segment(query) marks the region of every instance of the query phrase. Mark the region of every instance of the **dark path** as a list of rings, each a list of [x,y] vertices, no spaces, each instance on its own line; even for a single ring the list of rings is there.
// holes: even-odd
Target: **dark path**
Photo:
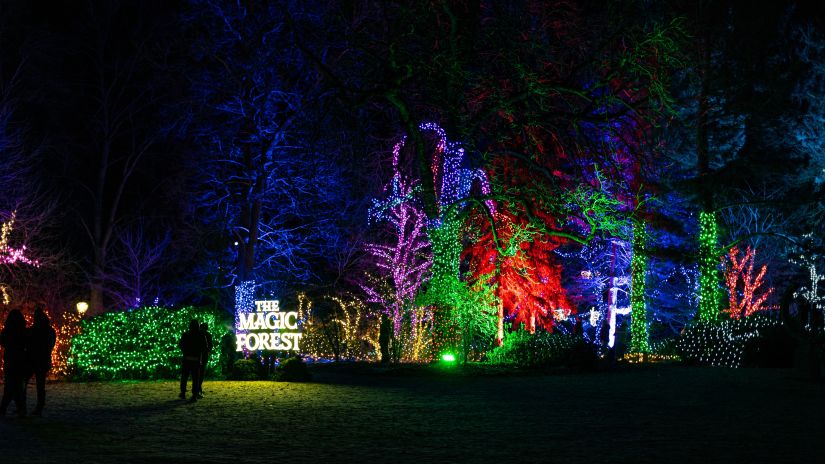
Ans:
[[[175,399],[178,385],[172,381],[157,382],[52,384],[45,417],[20,420],[8,417],[0,423],[0,463],[68,462],[219,462],[228,463],[251,462],[537,462],[580,463],[615,462],[642,463],[709,462],[825,462],[825,385],[794,380],[790,372],[782,370],[733,370],[672,367],[653,367],[605,373],[502,377],[356,375],[327,371],[318,377],[325,383],[302,384],[266,382],[206,382],[207,398],[193,405]]]

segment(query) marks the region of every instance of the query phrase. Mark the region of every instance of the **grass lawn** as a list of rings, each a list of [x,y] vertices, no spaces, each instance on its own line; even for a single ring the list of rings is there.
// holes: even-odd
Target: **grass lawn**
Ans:
[[[660,365],[622,368],[610,372],[507,375],[468,375],[417,370],[395,372],[372,368],[359,372],[341,367],[318,366],[313,383],[207,381],[204,386],[206,398],[192,405],[177,399],[178,387],[175,381],[49,383],[45,416],[16,419],[10,414],[0,422],[0,463],[68,462],[282,463],[307,462],[547,462],[570,463],[778,462],[825,463],[825,384],[800,381],[788,370],[699,368]],[[29,388],[29,406],[34,404],[34,390]]]

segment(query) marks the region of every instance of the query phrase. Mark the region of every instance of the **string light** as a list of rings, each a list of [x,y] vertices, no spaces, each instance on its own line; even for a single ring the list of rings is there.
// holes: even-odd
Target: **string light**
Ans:
[[[804,286],[794,293],[794,297],[801,297],[808,301],[812,307],[825,312],[825,295],[819,295],[819,282],[825,282],[825,276],[818,274],[817,267],[817,260],[820,259],[820,255],[816,253],[802,253],[797,256],[790,257],[790,262],[799,266],[808,271],[810,286]],[[814,235],[810,233],[803,236],[806,241],[810,241]]]
[[[19,262],[36,267],[40,266],[39,261],[26,256],[27,247],[24,245],[19,248],[14,248],[9,245],[10,235],[13,230],[16,219],[16,211],[13,211],[8,221],[4,222],[0,228],[0,264],[4,264],[11,265]]]
[[[419,126],[420,130],[434,132],[438,138],[435,155],[430,166],[434,176],[434,184],[437,188],[437,196],[436,200],[440,211],[445,207],[469,197],[473,183],[478,180],[480,186],[481,194],[488,196],[491,192],[488,176],[482,169],[468,169],[463,167],[465,155],[465,150],[457,143],[449,141],[446,136],[446,132],[436,123],[426,122]],[[492,215],[495,211],[495,205],[492,200],[488,200],[484,203]]]
[[[534,366],[545,366],[560,365],[568,361],[573,350],[581,349],[581,338],[574,334],[556,332],[552,333],[540,330],[534,333],[523,330],[516,330],[505,335],[504,343],[487,353],[487,361],[492,364],[516,365],[525,367]]]
[[[776,318],[764,313],[757,313],[752,316],[722,321],[700,321],[692,326],[686,328],[683,334],[677,339],[676,348],[682,359],[688,362],[704,365],[736,368],[743,365],[746,344],[752,339],[759,338],[765,329],[779,326],[780,322]]]
[[[767,271],[767,265],[763,265],[758,274],[754,277],[754,264],[756,251],[749,246],[745,249],[745,254],[740,258],[741,250],[736,245],[728,251],[728,264],[725,275],[726,283],[729,294],[729,307],[726,311],[733,318],[746,317],[758,311],[771,309],[763,305],[773,292],[774,288],[763,289],[765,275]],[[740,281],[742,285],[742,292],[738,291]]]
[[[256,280],[246,280],[241,282],[235,286],[235,325],[236,327],[240,326],[240,315],[243,313],[255,312],[255,302]]]
[[[596,327],[601,316],[601,313],[598,311],[593,307],[589,310],[589,322],[591,326]]]
[[[650,353],[649,334],[645,301],[646,279],[647,273],[648,257],[645,249],[647,237],[645,225],[641,223],[635,225],[633,233],[631,267],[631,341],[630,348],[632,352],[641,353]]]
[[[26,254],[27,248],[24,244],[19,248],[12,247],[9,243],[16,219],[16,211],[13,211],[8,221],[4,222],[0,228],[0,264],[11,265],[19,263],[26,264],[35,267],[40,267],[40,262],[36,259],[29,258]],[[4,305],[8,305],[12,302],[8,286],[0,282],[0,296]]]
[[[386,207],[381,208],[381,212],[373,214],[376,219],[387,221],[392,227],[394,240],[389,244],[379,244],[373,243],[365,245],[365,250],[373,256],[373,264],[377,269],[379,278],[371,279],[361,285],[367,296],[367,302],[380,304],[387,315],[393,322],[393,332],[396,340],[401,336],[402,321],[406,318],[412,318],[413,327],[417,326],[414,298],[422,284],[426,281],[432,264],[432,259],[429,240],[426,234],[427,219],[423,211],[414,205],[411,200],[414,191],[413,184],[404,180],[399,172],[393,178],[393,193]]]
[[[400,152],[407,140],[403,137],[393,148],[393,178],[382,199],[374,200],[369,216],[370,222],[389,221],[395,228],[398,239],[393,246],[374,244],[367,246],[367,250],[378,258],[378,264],[390,285],[369,285],[364,286],[370,301],[380,302],[386,307],[393,322],[394,339],[400,342],[404,321],[409,320],[412,352],[407,355],[419,359],[428,345],[423,330],[431,329],[431,355],[436,356],[446,351],[453,353],[464,352],[459,345],[466,333],[462,334],[461,327],[467,327],[487,318],[478,314],[470,315],[467,300],[475,297],[460,277],[462,225],[457,213],[476,182],[485,196],[491,192],[486,173],[480,169],[468,169],[464,167],[465,151],[459,144],[448,140],[445,132],[438,124],[426,122],[419,125],[419,130],[434,134],[437,144],[430,163],[438,215],[424,222],[423,209],[419,207],[418,190],[413,182],[406,180],[400,172]],[[430,277],[419,303],[412,301],[428,275]],[[486,200],[485,204],[491,213],[495,212],[492,200]],[[426,230],[426,241],[419,236]],[[419,306],[428,306],[427,310],[420,310]],[[459,208],[447,208],[455,203]],[[481,308],[471,308],[478,313]]]
[[[460,287],[464,284],[458,280],[460,269],[460,257],[462,249],[459,238],[460,224],[453,216],[443,219],[440,226],[436,227],[431,226],[428,230],[433,254],[431,277],[424,302],[434,307],[433,312],[433,349],[435,356],[446,351],[457,352],[459,347],[460,335],[453,312],[460,302],[456,300],[462,292]]]
[[[62,377],[69,374],[72,370],[71,359],[71,350],[73,338],[80,333],[81,316],[74,311],[64,311],[61,316],[60,320],[55,325],[56,333],[56,337],[54,349],[52,353],[52,368],[51,372],[58,377]]]
[[[556,250],[556,254],[566,259],[567,263],[579,261],[586,267],[575,276],[575,287],[580,295],[588,301],[596,304],[600,310],[599,319],[590,322],[592,335],[585,330],[584,336],[594,344],[599,345],[601,351],[615,346],[617,317],[630,314],[630,305],[619,306],[620,301],[629,301],[630,285],[630,276],[621,275],[630,270],[630,262],[633,255],[631,242],[613,237],[606,240],[597,239],[586,246],[567,251],[562,249]],[[608,324],[601,323],[604,318]],[[619,298],[620,292],[624,297]]]
[[[613,348],[615,344],[615,339],[617,318],[618,314],[623,316],[631,313],[631,307],[618,307],[618,292],[623,291],[621,287],[625,287],[629,285],[629,279],[626,277],[615,277],[611,279],[610,294],[610,302],[608,306],[609,320],[608,347]]]
[[[149,306],[126,312],[111,312],[102,314],[81,322],[81,332],[71,340],[71,366],[83,377],[111,379],[118,378],[141,378],[166,377],[176,372],[180,367],[181,354],[178,344],[181,335],[188,329],[190,320],[194,319],[207,324],[214,340],[220,340],[226,329],[217,316],[212,312],[192,307],[175,310],[154,306]],[[214,368],[219,362],[220,350],[213,350],[208,362],[208,368]]]
[[[719,303],[721,299],[719,267],[721,263],[718,252],[718,228],[715,213],[702,211],[699,215],[699,302],[698,319],[702,321],[711,321],[716,319],[719,313]]]
[[[313,303],[303,292],[298,297],[298,320],[302,332],[301,351],[305,357],[317,359],[333,359],[337,350],[339,358],[363,361],[374,361],[380,359],[379,326],[380,316],[369,309],[360,299],[348,294],[344,297],[330,296],[323,297],[336,305],[336,310],[325,319],[313,311]]]

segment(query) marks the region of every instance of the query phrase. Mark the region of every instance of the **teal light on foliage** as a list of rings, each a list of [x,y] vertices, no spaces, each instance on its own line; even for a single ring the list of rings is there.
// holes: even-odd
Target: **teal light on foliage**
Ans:
[[[131,311],[105,313],[82,322],[81,333],[72,338],[70,362],[80,376],[106,379],[167,377],[176,375],[180,367],[181,355],[178,342],[183,332],[187,330],[190,320],[195,319],[202,323],[207,323],[215,345],[208,362],[208,367],[213,368],[218,364],[220,355],[220,341],[226,330],[217,313],[199,308],[188,307],[175,310],[154,306],[139,308]]]

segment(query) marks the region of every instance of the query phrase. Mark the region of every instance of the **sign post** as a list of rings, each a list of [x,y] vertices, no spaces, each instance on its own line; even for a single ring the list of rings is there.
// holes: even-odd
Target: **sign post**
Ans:
[[[298,351],[301,335],[298,325],[298,311],[280,311],[278,300],[255,301],[255,312],[239,312],[236,324],[236,351]]]

